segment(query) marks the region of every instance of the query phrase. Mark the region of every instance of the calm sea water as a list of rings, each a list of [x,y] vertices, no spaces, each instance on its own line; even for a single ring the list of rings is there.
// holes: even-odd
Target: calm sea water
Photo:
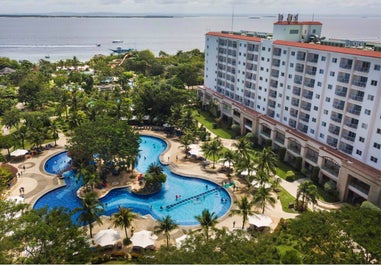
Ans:
[[[119,47],[138,49],[136,50],[149,49],[157,55],[161,50],[172,55],[181,50],[186,51],[196,49],[204,50],[204,34],[209,31],[234,30],[247,30],[267,32],[272,32],[272,27],[276,17],[262,17],[258,19],[251,19],[246,17],[198,17],[152,18],[53,18],[29,18],[25,17],[17,18],[0,17],[0,56],[18,60],[25,59],[35,62],[48,56],[50,61],[71,58],[75,56],[81,60],[88,60],[96,54],[110,54],[112,49]],[[381,42],[381,17],[319,17],[315,16],[314,20],[323,22],[323,36],[334,38],[352,39],[361,40],[359,39]],[[299,16],[299,21],[312,19],[312,17]],[[124,43],[113,43],[113,40],[120,40]]]

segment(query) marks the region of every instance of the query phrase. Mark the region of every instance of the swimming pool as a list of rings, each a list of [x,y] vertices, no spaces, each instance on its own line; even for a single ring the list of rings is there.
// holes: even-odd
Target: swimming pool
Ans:
[[[157,219],[170,215],[175,222],[180,225],[198,225],[195,215],[201,215],[203,209],[207,209],[211,212],[215,212],[218,217],[225,215],[230,208],[231,203],[231,199],[227,191],[223,188],[212,182],[194,177],[187,177],[181,176],[172,172],[165,166],[163,166],[164,173],[167,174],[167,180],[160,191],[156,194],[147,196],[132,194],[128,188],[119,188],[112,190],[104,197],[100,201],[105,205],[105,214],[110,215],[118,211],[119,206],[130,208],[135,212],[143,215],[150,214],[153,218]],[[80,199],[76,196],[76,192],[82,183],[78,180],[76,176],[71,170],[63,174],[67,185],[49,192],[44,195],[35,203],[34,208],[39,208],[47,206],[50,208],[63,206],[69,209],[80,207],[81,203]],[[166,142],[156,137],[146,136],[141,136],[140,153],[137,166],[138,172],[145,172],[151,163],[158,163],[160,154],[166,149]],[[61,153],[47,160],[45,169],[57,170],[54,166],[59,166],[61,162],[53,162],[57,160],[62,161],[68,161],[67,153]],[[79,213],[72,216],[75,222]]]

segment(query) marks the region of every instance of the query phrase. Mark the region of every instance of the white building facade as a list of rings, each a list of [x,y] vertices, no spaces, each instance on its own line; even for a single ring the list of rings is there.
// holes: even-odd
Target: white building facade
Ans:
[[[210,32],[206,34],[205,47],[205,67],[204,86],[199,87],[198,94],[206,107],[212,102],[218,107],[221,118],[240,125],[242,134],[252,132],[259,137],[259,143],[269,143],[277,150],[286,149],[285,160],[292,164],[298,160],[303,171],[309,173],[318,168],[318,176],[321,183],[331,180],[336,184],[340,200],[347,201],[368,200],[381,207],[381,52],[371,47],[339,47],[331,45],[343,46],[342,42],[331,42],[320,39],[322,24],[318,22],[279,21],[275,22],[273,34],[266,35],[247,32]]]

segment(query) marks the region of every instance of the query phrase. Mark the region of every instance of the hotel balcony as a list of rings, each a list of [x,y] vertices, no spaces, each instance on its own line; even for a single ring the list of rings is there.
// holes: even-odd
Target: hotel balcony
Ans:
[[[345,118],[344,125],[354,129],[357,129],[358,127],[359,120],[352,118],[347,118],[349,117]]]
[[[275,88],[275,90],[278,86],[278,81],[271,80],[270,83],[270,87]]]
[[[285,135],[278,132],[276,132],[275,138],[274,140],[279,143],[283,145],[285,141]]]
[[[331,113],[331,117],[330,117],[332,121],[339,123],[341,123],[343,115],[339,113],[333,112]]]
[[[305,133],[309,132],[308,131],[308,126],[300,123],[299,122],[298,127],[297,129],[302,132]]]
[[[333,103],[333,107],[339,110],[343,110],[344,108],[345,102],[340,100],[336,100],[336,98]]]
[[[364,92],[360,91],[354,91],[350,93],[349,98],[354,100],[356,101],[363,102],[364,96]]]
[[[352,81],[352,85],[355,86],[362,88],[365,88],[366,86],[367,81],[355,80],[354,78]]]
[[[308,147],[305,155],[305,159],[306,159],[314,163],[317,163],[318,161],[318,156],[319,158],[318,152],[315,151],[309,148]]]
[[[274,48],[273,52],[273,56],[281,56],[281,49],[277,48]]]
[[[303,98],[310,99],[312,99],[313,95],[313,92],[309,91],[304,91],[303,94]]]
[[[301,149],[301,145],[293,141],[290,141],[288,145],[288,150],[289,150],[296,154],[300,155]]]
[[[310,115],[301,113],[301,114],[299,118],[301,120],[308,123],[309,121]]]
[[[370,186],[367,184],[352,176],[349,182],[349,189],[353,190],[353,189],[357,191],[355,192],[360,192],[364,198],[367,198],[370,190]]]
[[[346,97],[347,93],[347,87],[345,87],[337,86],[335,90],[335,95],[343,97]]]
[[[311,109],[311,103],[306,102],[302,102],[301,108],[307,111],[310,111]]]
[[[291,105],[297,107],[299,107],[299,99],[292,98]]]
[[[274,118],[275,114],[275,111],[270,109],[267,110],[267,115],[272,118]]]
[[[276,102],[272,100],[269,100],[268,103],[269,103],[268,106],[272,108],[275,108],[276,104]]]
[[[337,147],[338,140],[337,139],[333,137],[328,135],[327,140],[327,144],[335,148]]]
[[[340,169],[340,166],[335,164],[335,163],[329,160],[324,160],[324,162],[321,168],[322,169],[334,176],[337,177],[338,177]]]
[[[310,54],[312,53],[308,54],[307,58],[307,62],[313,63],[317,63],[318,61],[319,55],[317,54]]]
[[[297,118],[298,114],[298,110],[296,110],[292,108],[290,110],[290,115],[293,117]]]
[[[280,65],[280,60],[276,59],[273,59],[272,64],[272,66],[277,67],[281,66]]]
[[[353,146],[349,144],[343,143],[344,142],[340,143],[339,150],[347,154],[351,155],[353,151]]]
[[[367,73],[369,72],[370,68],[370,64],[368,65],[364,65],[366,66],[360,65],[355,65],[355,66],[354,70],[358,72]]]
[[[343,83],[347,84],[349,83],[350,75],[351,74],[340,72],[339,73],[337,77],[337,81]]]
[[[353,60],[352,59],[348,59],[342,58],[340,61],[340,68],[344,69],[349,70],[351,69],[353,64]]]
[[[271,71],[271,77],[278,78],[279,76],[279,71],[274,69]]]
[[[299,87],[295,87],[294,85],[293,89],[292,93],[293,91],[293,95],[300,96],[301,90],[301,88]]]
[[[304,85],[305,86],[311,88],[313,88],[315,83],[315,81],[316,80],[312,79],[309,81],[305,80]]]
[[[304,65],[302,64],[297,63],[295,69],[296,72],[303,73],[304,71]]]
[[[360,115],[361,111],[361,106],[355,105],[349,105],[347,109],[347,112],[355,115]]]
[[[306,53],[304,52],[299,51],[297,54],[297,60],[301,61],[305,61],[306,57]]]
[[[261,129],[260,134],[266,137],[267,138],[271,138],[271,129],[267,128],[262,128],[262,131]]]
[[[269,95],[270,97],[275,98],[277,97],[277,92],[271,89],[270,88]]]
[[[290,118],[288,124],[290,127],[295,128],[296,128],[296,121]]]
[[[339,135],[340,131],[340,127],[332,125],[330,125],[328,131],[333,134],[335,135]]]

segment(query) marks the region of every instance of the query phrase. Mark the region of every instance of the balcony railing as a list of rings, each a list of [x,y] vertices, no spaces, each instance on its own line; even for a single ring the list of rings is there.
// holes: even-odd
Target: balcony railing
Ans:
[[[366,87],[366,83],[368,82],[357,80],[353,80],[352,82],[352,86],[353,85],[360,87],[364,87],[362,88]]]
[[[364,95],[362,94],[356,93],[352,93],[349,95],[350,99],[351,99],[361,102],[363,101]]]
[[[317,163],[318,159],[318,154],[316,152],[308,151],[307,152],[305,156],[305,158],[315,163]]]
[[[297,154],[300,154],[301,148],[302,147],[298,144],[296,144],[292,142],[290,144],[289,142],[288,149]]]
[[[356,136],[347,135],[343,135],[342,137],[347,140],[352,141],[350,142],[354,142]]]
[[[323,169],[328,172],[337,177],[339,173],[340,169],[340,167],[339,166],[335,166],[331,165],[323,164],[322,169]]]
[[[356,64],[355,69],[355,71],[361,72],[368,73],[370,68],[369,66],[364,66],[366,67],[362,66],[357,66]]]
[[[348,112],[355,115],[360,115],[361,111],[361,107],[359,110],[359,108],[351,107],[347,109],[347,113]]]
[[[300,88],[294,87],[293,90],[293,94],[299,96],[300,96],[301,89]]]

